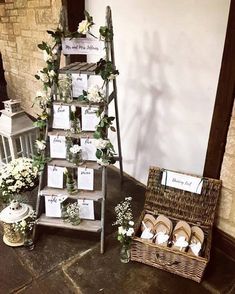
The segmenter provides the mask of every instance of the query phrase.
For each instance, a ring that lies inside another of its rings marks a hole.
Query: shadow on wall
[[[4,75],[3,63],[2,62],[2,56],[0,52],[0,109],[3,109],[4,107],[2,101],[4,101],[8,99],[7,97],[6,82]]]
[[[164,68],[172,61],[162,52],[159,36],[157,32],[150,34],[146,33],[141,47],[139,42],[135,44],[131,62],[126,66],[129,70],[126,81],[124,97],[127,97],[129,108],[125,107],[122,111],[125,119],[125,124],[123,130],[123,138],[129,137],[128,141],[136,142],[128,148],[130,153],[130,148],[134,148],[131,151],[132,156],[124,156],[124,158],[132,158],[124,161],[128,168],[134,178],[141,178],[142,171],[146,169],[146,180],[149,165],[161,165],[164,161],[165,154],[161,146],[165,136],[172,136],[171,127],[167,122],[169,116],[172,119],[173,114],[170,107],[172,98],[171,88],[166,77]],[[160,129],[164,123],[164,130]],[[129,136],[135,136],[132,138]]]

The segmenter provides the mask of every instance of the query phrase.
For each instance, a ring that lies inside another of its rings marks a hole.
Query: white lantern
[[[33,210],[31,206],[26,204],[20,203],[18,201],[14,200],[10,203],[11,204],[1,211],[0,215],[0,219],[3,223],[4,233],[3,240],[6,245],[15,247],[18,246],[22,246],[24,243],[25,239],[23,235],[19,232],[15,232],[12,226],[14,223],[22,221],[26,219],[32,214]]]
[[[0,166],[9,163],[10,161],[19,157],[32,157],[34,149],[34,143],[36,138],[37,128],[33,126],[33,122],[20,107],[20,102],[16,100],[10,100],[6,101],[3,101],[5,109],[1,111],[2,113],[0,120]]]

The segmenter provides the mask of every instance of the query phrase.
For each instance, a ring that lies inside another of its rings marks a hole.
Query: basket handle
[[[164,262],[163,258],[162,260],[159,254],[157,252],[156,255],[156,262],[159,262],[157,263],[163,266],[167,266],[178,265],[180,263],[182,263],[178,261],[168,262]]]

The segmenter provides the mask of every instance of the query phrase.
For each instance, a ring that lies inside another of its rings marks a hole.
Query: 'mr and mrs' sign
[[[81,38],[77,38],[69,39],[71,38],[66,38],[62,40],[62,48],[63,54],[67,55],[72,54],[77,54],[86,55],[88,54],[99,55],[103,53],[104,46],[103,42],[100,41],[95,39]]]

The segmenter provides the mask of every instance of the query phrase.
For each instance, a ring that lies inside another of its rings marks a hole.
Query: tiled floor
[[[125,177],[123,185],[120,184],[118,173],[115,169],[108,169],[108,191],[106,217],[106,252],[102,256],[99,252],[99,235],[81,233],[73,231],[54,229],[40,229],[39,238],[33,251],[29,251],[24,248],[9,248],[0,240],[0,294],[12,293],[53,294],[81,293],[88,294],[98,293],[113,294],[145,294],[170,293],[174,294],[195,293],[199,294],[210,293],[225,293],[230,294],[235,293],[235,262],[229,259],[226,255],[215,248],[212,251],[211,261],[201,284],[180,277],[137,262],[131,262],[123,265],[119,260],[119,245],[115,238],[115,229],[112,225],[114,218],[113,207],[125,196],[132,196],[135,219],[137,219],[143,207],[144,201],[144,188],[131,178]]]

